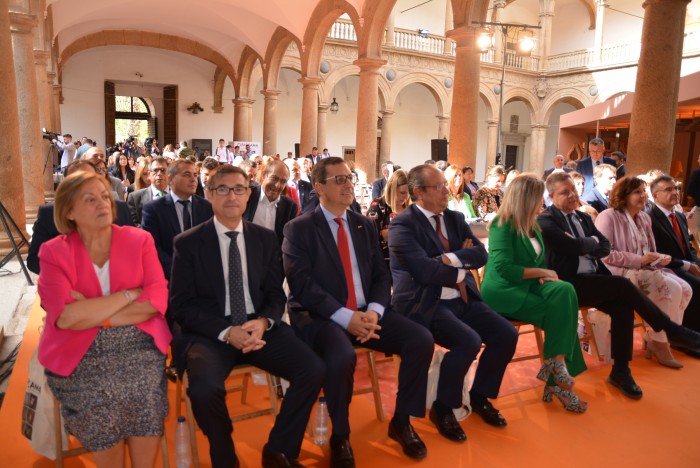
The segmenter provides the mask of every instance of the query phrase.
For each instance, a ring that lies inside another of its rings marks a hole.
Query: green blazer
[[[485,302],[498,312],[507,315],[513,314],[520,310],[523,306],[525,299],[532,289],[540,286],[537,279],[523,280],[524,268],[546,268],[543,237],[536,229],[535,236],[542,247],[541,253],[537,256],[529,238],[515,233],[509,221],[498,227],[499,217],[497,216],[492,222],[489,229],[489,256],[482,285],[482,295]]]

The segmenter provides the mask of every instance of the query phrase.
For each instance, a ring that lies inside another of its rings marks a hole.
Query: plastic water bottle
[[[181,416],[178,419],[175,431],[175,445],[176,467],[179,468],[188,468],[191,464],[190,440],[189,436],[189,432],[185,417]]]
[[[329,417],[325,397],[320,397],[316,408],[315,417],[314,443],[319,446],[322,446],[326,444],[328,440],[328,423]]]

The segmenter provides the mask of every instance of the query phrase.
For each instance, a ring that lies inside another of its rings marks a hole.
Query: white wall
[[[177,84],[179,88],[178,117],[179,139],[205,138],[216,141],[220,138],[232,139],[233,106],[230,95],[224,102],[224,112],[216,115],[212,110],[214,65],[198,58],[179,53],[144,47],[120,46],[106,46],[87,50],[74,55],[63,67],[63,90],[64,102],[61,106],[62,131],[79,136],[87,136],[97,140],[101,147],[105,142],[104,101],[104,81],[129,82],[141,82],[145,84],[144,93],[153,94],[154,90],[165,85]],[[160,144],[168,144],[163,141],[162,93],[152,97],[158,113]],[[205,110],[195,115],[186,110],[196,100]],[[139,90],[140,86],[131,84],[123,89]],[[136,72],[143,73],[143,79],[136,76]]]
[[[428,29],[431,34],[440,35],[444,35],[445,31],[445,20],[446,4],[447,0],[432,0],[429,4],[419,5],[425,1],[413,0],[397,0],[393,10],[395,15],[395,27],[409,30]],[[409,8],[413,8],[405,12]]]
[[[438,108],[434,96],[421,84],[411,84],[402,89],[397,98],[394,107],[391,149],[391,160],[405,168],[409,168],[421,164],[426,160],[431,158],[431,139],[436,139],[438,135],[438,129],[439,123],[437,118]]]
[[[595,30],[589,29],[590,21],[588,11],[580,1],[570,1],[568,2],[556,2],[555,5],[551,39],[551,54],[553,55],[585,49],[593,48],[594,44]]]
[[[561,115],[577,110],[573,105],[564,102],[560,102],[553,107],[551,112],[546,135],[546,141],[544,159],[544,168],[546,169],[553,166],[552,160],[556,154],[563,154],[568,151],[569,148],[558,148],[558,144],[559,124]]]

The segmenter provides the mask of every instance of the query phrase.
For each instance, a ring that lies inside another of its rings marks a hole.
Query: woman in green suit
[[[587,409],[587,403],[579,399],[572,389],[574,382],[573,377],[586,369],[577,335],[578,317],[578,303],[575,291],[571,284],[558,279],[556,272],[546,268],[543,240],[536,219],[542,208],[544,184],[539,178],[528,174],[516,177],[509,187],[497,215],[491,223],[489,233],[489,256],[482,288],[482,296],[487,304],[507,318],[533,324],[545,331],[544,355],[545,361],[537,377],[546,381],[543,400],[549,402],[554,394],[568,411],[583,412]]]

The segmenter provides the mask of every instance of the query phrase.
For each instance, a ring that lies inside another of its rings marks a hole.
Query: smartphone
[[[654,267],[655,267],[661,262],[662,258],[663,257],[660,257],[658,258],[649,264],[649,266]]]

